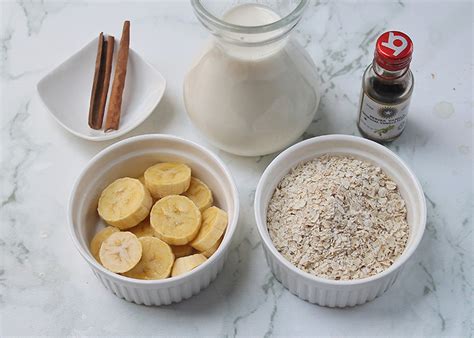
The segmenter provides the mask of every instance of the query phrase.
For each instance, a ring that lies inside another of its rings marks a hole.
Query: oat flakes
[[[277,250],[295,266],[313,275],[336,280],[360,279],[374,275],[387,269],[404,250],[408,239],[409,229],[405,204],[396,184],[379,168],[368,162],[345,156],[326,155],[298,165],[280,181],[269,203],[267,214],[267,224],[270,236]]]

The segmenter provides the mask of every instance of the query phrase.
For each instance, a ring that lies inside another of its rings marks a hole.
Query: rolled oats
[[[290,262],[297,267],[313,275],[336,280],[360,279],[374,275],[387,269],[404,250],[408,239],[409,229],[405,204],[396,184],[381,169],[368,162],[346,156],[324,155],[315,159],[298,165],[280,181],[269,203],[267,214],[267,225],[270,236],[277,250]]]

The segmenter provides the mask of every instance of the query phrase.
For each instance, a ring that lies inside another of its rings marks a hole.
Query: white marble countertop
[[[332,336],[355,335],[434,335],[467,336],[473,334],[473,244],[472,228],[473,192],[473,64],[473,2],[406,1],[391,2],[320,1],[311,4],[295,35],[306,47],[318,66],[323,79],[322,119],[310,127],[303,137],[331,133],[358,134],[355,122],[362,70],[371,60],[376,37],[386,29],[402,29],[414,39],[415,51],[412,69],[416,80],[408,125],[404,134],[389,146],[415,171],[425,190],[428,203],[428,225],[422,243],[394,287],[381,297],[365,305],[347,309],[328,309],[307,303],[290,294],[273,278],[265,261],[253,218],[252,199],[259,176],[275,155],[258,158],[243,158],[224,153],[210,146],[191,124],[186,115],[182,98],[182,80],[194,56],[209,35],[193,15],[189,1],[120,2],[2,2],[0,38],[1,124],[1,200],[0,335],[230,335],[321,335]],[[80,139],[63,130],[44,109],[34,87],[42,76],[102,31],[119,35],[124,18],[132,21],[132,47],[163,74],[169,83],[164,98],[152,116],[139,127],[122,138],[145,133],[170,133],[190,139],[213,149],[230,168],[239,186],[242,209],[239,228],[223,272],[211,286],[190,300],[162,308],[140,306],[120,300],[104,289],[73,246],[66,221],[66,205],[73,182],[88,160],[99,151],[116,141],[96,143]]]

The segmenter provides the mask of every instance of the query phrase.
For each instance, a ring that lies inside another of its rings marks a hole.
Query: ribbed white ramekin
[[[328,135],[309,139],[292,146],[277,156],[267,168],[259,181],[255,196],[255,214],[257,226],[263,245],[265,256],[268,264],[275,276],[290,292],[303,299],[322,306],[335,307],[341,307],[352,306],[365,303],[384,293],[396,280],[402,270],[405,263],[413,253],[421,240],[424,232],[426,220],[426,207],[424,195],[420,184],[415,176],[399,157],[383,146],[371,141],[359,137],[344,135]],[[393,265],[383,272],[365,279],[344,281],[331,280],[314,276],[295,267],[282,256],[275,248],[270,238],[267,228],[266,219],[267,207],[275,188],[284,175],[299,163],[310,160],[327,153],[349,155],[372,162],[383,169],[398,185],[407,207],[407,218],[410,228],[410,233],[406,249]]]
[[[129,138],[108,147],[95,156],[81,173],[72,190],[69,203],[68,220],[73,241],[80,253],[90,266],[96,276],[106,288],[119,297],[138,304],[153,305],[162,305],[180,301],[196,294],[209,285],[222,269],[236,228],[239,212],[239,201],[237,189],[229,171],[217,156],[195,143],[171,135],[146,135]],[[159,161],[182,161],[192,168],[192,174],[205,182],[213,192],[215,205],[228,212],[229,222],[223,241],[217,251],[203,264],[185,275],[161,280],[138,280],[112,273],[97,262],[89,251],[89,242],[99,227],[105,226],[97,214],[97,204],[101,191],[115,179],[126,176],[139,177],[145,169]]]

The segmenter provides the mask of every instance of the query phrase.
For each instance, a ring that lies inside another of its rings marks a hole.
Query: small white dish
[[[230,172],[218,157],[208,150],[194,143],[174,136],[153,134],[131,137],[116,143],[106,148],[93,157],[77,179],[70,196],[68,211],[68,221],[74,244],[95,275],[105,287],[119,297],[131,302],[148,305],[163,305],[181,301],[198,293],[212,282],[223,268],[224,262],[230,250],[230,244],[236,230],[239,213],[239,201],[238,192]],[[142,280],[130,278],[109,271],[96,261],[89,250],[89,244],[94,234],[105,226],[97,212],[97,204],[101,191],[114,180],[121,177],[139,177],[149,166],[162,161],[177,161],[185,163],[191,167],[192,175],[204,181],[213,192],[214,204],[228,213],[228,225],[222,242],[217,250],[206,262],[189,272],[180,276],[158,280]]]
[[[118,130],[105,133],[104,130],[95,130],[89,127],[88,120],[89,106],[96,60],[98,41],[97,37],[39,81],[37,89],[41,99],[47,109],[60,125],[73,134],[82,138],[94,141],[100,141],[109,140],[120,136],[130,131],[139,125],[151,114],[162,98],[166,87],[166,82],[163,76],[130,48],[125,86],[123,96],[120,126]],[[107,101],[108,104],[113,81],[116,61],[120,38],[115,38],[114,58]],[[107,111],[107,106],[104,113],[104,124]]]
[[[313,138],[300,142],[285,150],[272,161],[263,174],[258,184],[255,196],[255,214],[258,231],[262,240],[264,252],[267,262],[276,278],[292,293],[302,299],[322,306],[335,307],[342,307],[358,305],[370,301],[384,293],[396,280],[408,260],[414,252],[421,240],[425,229],[426,219],[426,204],[422,187],[413,173],[399,157],[385,147],[377,143],[358,137],[346,135],[327,135]],[[406,203],[407,211],[407,219],[410,229],[407,245],[404,251],[389,268],[382,272],[368,278],[353,280],[332,280],[314,276],[299,269],[286,260],[275,248],[269,235],[266,222],[266,217],[268,204],[278,183],[297,164],[310,160],[327,153],[338,155],[349,155],[372,163],[383,169],[397,184]]]

